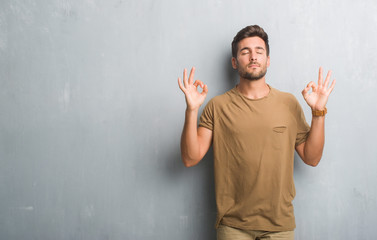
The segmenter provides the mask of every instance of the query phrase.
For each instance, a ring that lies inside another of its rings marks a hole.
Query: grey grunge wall
[[[370,0],[356,2],[348,0],[289,1],[209,0],[174,1],[130,0],[0,0],[0,239],[67,239],[98,240],[115,239],[140,240],[155,239],[205,240],[217,238],[214,226],[216,213],[214,191],[212,151],[194,168],[184,168],[180,158],[179,142],[184,119],[185,99],[176,82],[184,68],[196,67],[196,77],[208,85],[209,91],[206,101],[236,85],[239,77],[230,64],[232,38],[243,27],[257,23],[269,33],[272,61],[267,74],[267,82],[274,87],[294,94],[302,105],[309,123],[311,119],[310,110],[301,96],[301,91],[309,81],[317,81],[318,67],[323,66],[325,71],[332,69],[337,83],[327,105],[325,150],[321,162],[317,168],[306,166],[296,155],[295,168],[296,197],[294,201],[297,227],[295,239],[374,239],[377,220],[377,123],[377,2]]]

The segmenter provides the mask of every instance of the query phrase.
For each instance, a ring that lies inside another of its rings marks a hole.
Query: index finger
[[[318,82],[318,86],[322,86],[323,84],[323,78],[322,71],[322,67],[320,67],[319,70]]]
[[[193,84],[194,75],[195,71],[195,67],[192,67],[191,71],[190,72],[188,83],[191,85]]]
[[[327,88],[331,77],[332,72],[333,71],[329,70],[324,83],[325,88]]]

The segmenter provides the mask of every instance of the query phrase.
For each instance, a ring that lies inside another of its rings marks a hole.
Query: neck
[[[260,79],[252,81],[246,79],[240,78],[240,82],[238,86],[237,84],[237,89],[241,94],[247,98],[252,99],[257,99],[262,98],[268,95],[270,90],[270,89],[266,83],[264,77]]]

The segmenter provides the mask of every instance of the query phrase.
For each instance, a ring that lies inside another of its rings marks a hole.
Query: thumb
[[[204,85],[203,90],[201,94],[202,95],[206,96],[208,92],[208,88],[207,85]]]

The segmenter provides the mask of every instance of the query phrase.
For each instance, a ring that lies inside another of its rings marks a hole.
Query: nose
[[[250,55],[250,61],[254,61],[257,60],[256,56],[257,56],[255,52],[251,52]]]

